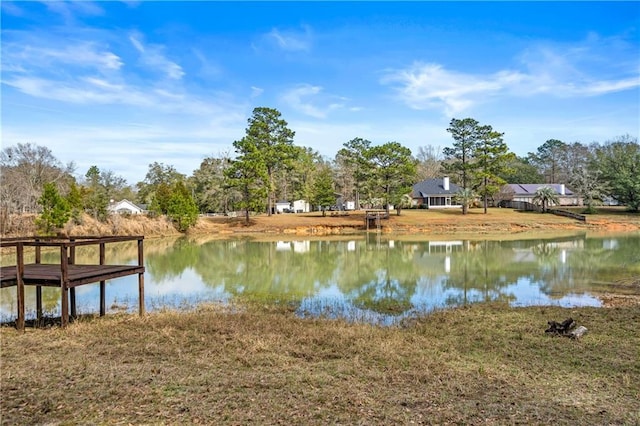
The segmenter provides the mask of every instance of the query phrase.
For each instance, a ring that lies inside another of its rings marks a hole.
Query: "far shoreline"
[[[321,212],[267,215],[263,214],[251,214],[248,225],[242,216],[201,216],[196,224],[185,233],[178,232],[166,218],[141,215],[122,216],[113,215],[104,223],[84,214],[79,224],[68,223],[60,234],[66,236],[134,236],[141,235],[150,238],[186,236],[190,238],[257,238],[261,239],[333,237],[345,237],[376,234],[402,239],[423,238],[444,239],[451,237],[473,239],[499,239],[534,238],[544,235],[555,236],[574,235],[581,232],[590,235],[622,235],[640,232],[640,213],[627,212],[622,208],[600,208],[598,214],[588,215],[586,222],[548,213],[524,212],[509,209],[491,208],[486,215],[479,209],[471,209],[466,216],[458,210],[418,210],[412,209],[402,210],[399,217],[393,209],[388,219],[381,221],[381,227],[367,230],[364,224],[364,211],[350,211],[343,215],[335,216]],[[11,218],[10,222],[1,238],[36,236],[35,215],[19,215]]]

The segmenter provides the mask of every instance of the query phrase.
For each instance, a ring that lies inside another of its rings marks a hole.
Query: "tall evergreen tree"
[[[444,147],[443,152],[446,161],[443,164],[443,170],[448,174],[455,178],[462,188],[472,188],[473,171],[475,170],[474,157],[476,150],[476,146],[481,136],[479,122],[472,118],[458,119],[451,120],[448,130],[454,140],[452,147]]]
[[[245,220],[248,225],[251,211],[259,211],[264,209],[267,195],[267,188],[268,176],[266,168],[259,156],[257,145],[245,144],[238,142],[233,143],[238,145],[238,149],[242,148],[241,154],[236,159],[232,161],[229,167],[225,169],[225,188],[232,188],[240,193],[241,197],[238,206],[245,211]]]
[[[445,160],[443,163],[443,171],[455,179],[462,189],[473,189],[474,183],[473,181],[475,172],[477,169],[474,156],[476,154],[477,144],[481,137],[481,128],[477,120],[471,118],[459,119],[451,119],[449,128],[447,130],[452,136],[454,140],[452,147],[447,147],[443,149],[443,153]],[[462,213],[467,215],[468,209],[466,202],[462,207]]]
[[[253,115],[249,118],[245,137],[233,143],[238,155],[243,156],[251,151],[251,160],[262,164],[253,166],[264,168],[267,178],[266,184],[267,192],[267,209],[268,215],[272,215],[275,204],[275,177],[278,170],[286,165],[296,153],[293,144],[293,139],[295,132],[289,129],[286,121],[281,118],[281,113],[275,109],[263,107],[253,109]],[[240,161],[247,161],[248,157]]]
[[[327,165],[322,165],[314,179],[311,200],[312,204],[321,208],[324,216],[326,215],[326,206],[334,204],[336,199],[331,168]]]
[[[503,133],[495,132],[491,126],[481,126],[479,129],[480,136],[474,154],[476,160],[477,170],[476,176],[480,182],[478,192],[483,198],[484,213],[487,214],[488,198],[499,192],[501,188],[506,182],[500,175],[508,168],[508,163],[515,158],[515,154],[509,152],[508,146],[503,140]]]

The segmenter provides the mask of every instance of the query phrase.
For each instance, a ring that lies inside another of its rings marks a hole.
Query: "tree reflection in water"
[[[492,301],[503,301],[519,305],[556,303],[598,305],[598,301],[588,293],[594,282],[603,283],[640,275],[640,235],[632,235],[590,239],[586,235],[558,238],[500,241],[491,240],[409,241],[374,234],[369,236],[315,240],[296,238],[265,242],[243,239],[217,240],[199,243],[185,239],[145,241],[146,290],[147,304],[151,309],[214,300],[248,299],[293,304],[301,315],[344,316],[350,318],[374,318],[374,322],[391,323],[413,314],[439,308]],[[117,300],[136,300],[137,285],[122,278],[108,283],[107,296]],[[15,314],[15,292],[10,288],[1,290],[0,314],[5,318]],[[97,284],[78,295],[80,305],[84,302],[90,312],[97,304]],[[60,292],[56,288],[43,291],[46,308],[56,311]],[[118,262],[135,263],[135,253],[124,248],[111,254]],[[93,258],[95,253],[77,253],[78,262]],[[27,291],[27,307],[34,298]]]

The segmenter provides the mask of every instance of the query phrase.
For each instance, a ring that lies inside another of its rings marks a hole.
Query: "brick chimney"
[[[450,188],[449,183],[449,177],[447,176],[446,175],[443,179],[443,188],[445,191],[449,191]]]

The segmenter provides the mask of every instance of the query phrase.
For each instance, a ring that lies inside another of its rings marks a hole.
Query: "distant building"
[[[301,200],[295,200],[292,204],[292,208],[294,213],[306,213],[311,211],[311,208],[310,203],[305,200],[299,199]]]
[[[582,205],[582,201],[580,197],[563,184],[507,184],[503,190],[504,192],[513,194],[510,201],[519,202],[524,202],[533,203],[533,199],[537,190],[545,186],[550,187],[557,193],[559,204],[561,206]]]
[[[283,200],[276,202],[275,209],[276,209],[276,213],[287,213],[291,212],[291,203],[287,201]]]
[[[116,202],[112,202],[108,205],[107,210],[109,213],[122,214],[130,214],[134,215],[141,214],[145,213],[147,207],[143,205],[138,205],[126,199]]]
[[[461,204],[457,203],[454,199],[455,194],[461,189],[457,184],[450,183],[449,177],[428,179],[415,184],[412,191],[412,206],[417,207],[422,207],[431,209],[446,208],[461,208]]]

